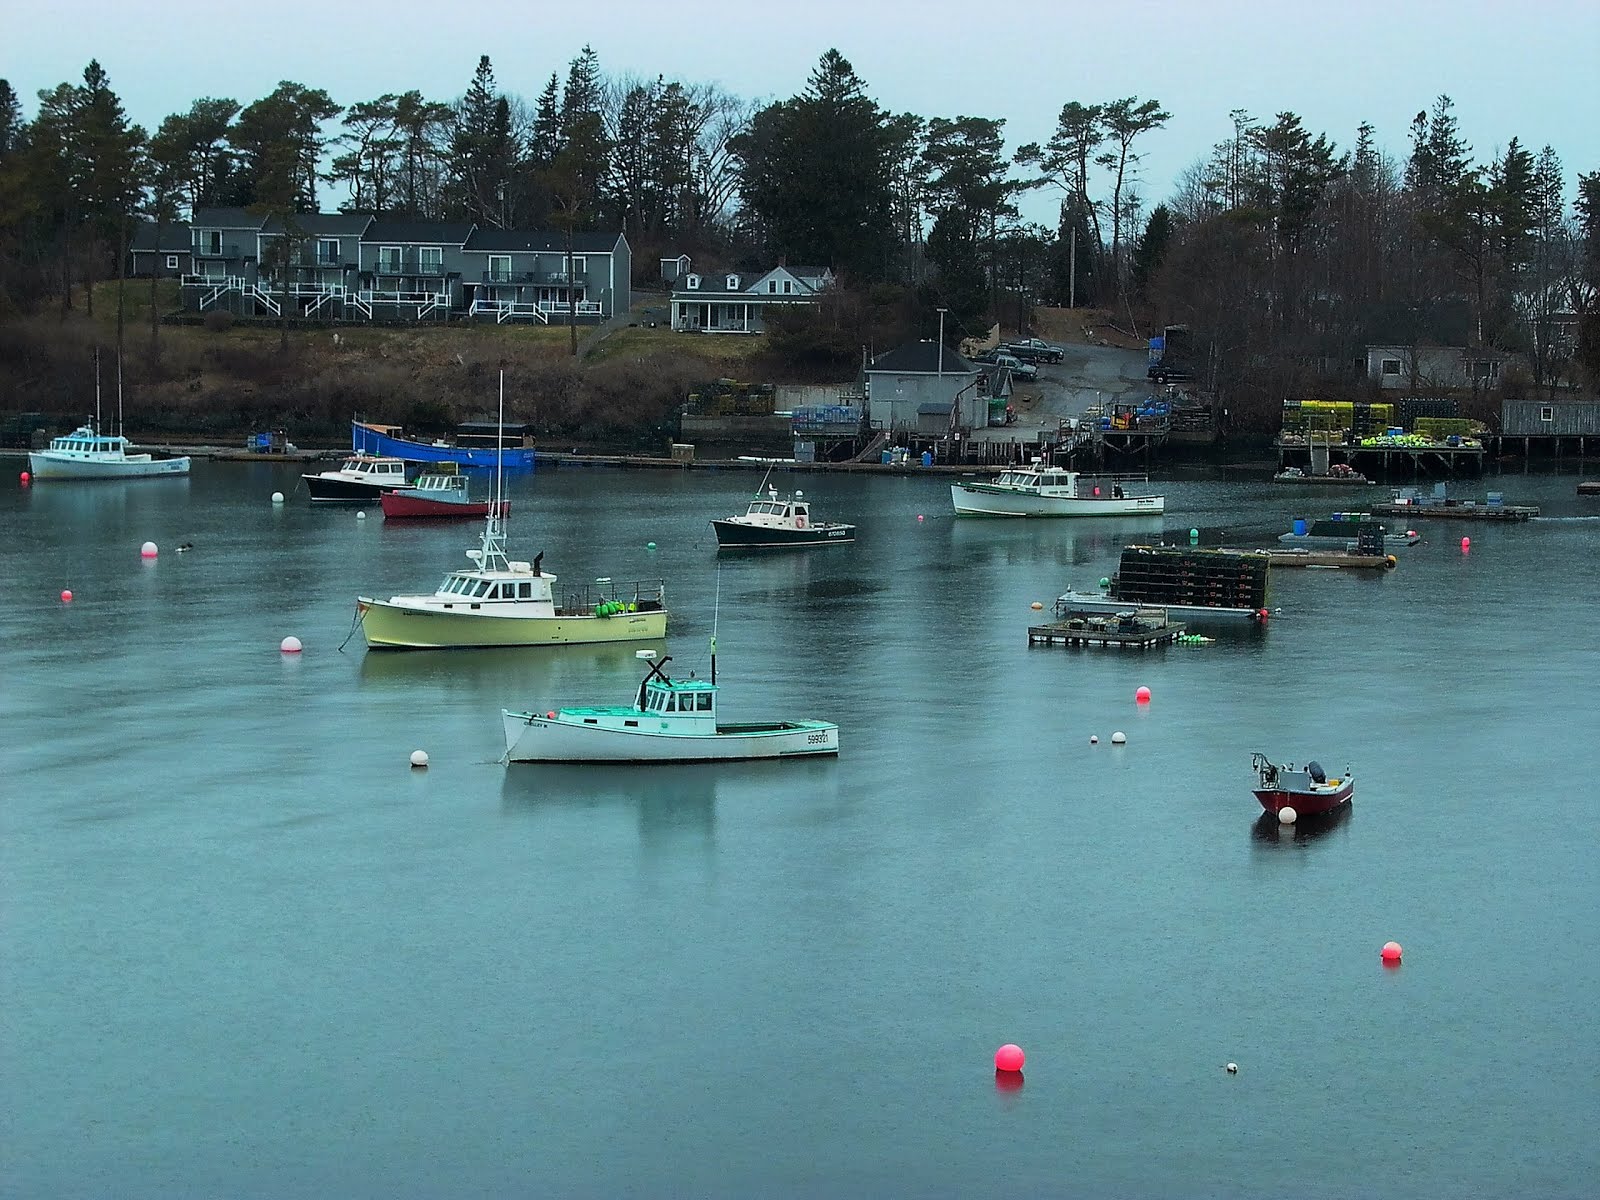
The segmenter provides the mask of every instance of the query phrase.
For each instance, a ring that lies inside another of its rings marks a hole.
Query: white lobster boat
[[[1164,496],[1128,494],[1124,478],[1095,477],[1037,462],[1005,470],[993,481],[963,480],[950,486],[955,515],[1019,517],[1090,517],[1136,515],[1161,515],[1164,511]]]
[[[626,706],[566,707],[544,713],[501,710],[508,761],[552,763],[679,763],[825,756],[839,754],[839,729],[836,724],[813,720],[736,723],[719,723],[714,640],[710,680],[672,680],[663,669],[670,656],[657,663],[652,649],[635,652],[649,666],[634,703]]]
[[[190,474],[191,462],[188,456],[158,459],[147,453],[128,454],[129,441],[126,437],[97,434],[93,426],[86,424],[70,434],[52,440],[47,450],[29,452],[30,473],[35,480],[168,478]]]

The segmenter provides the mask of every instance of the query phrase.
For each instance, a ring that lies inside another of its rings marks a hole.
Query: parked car
[[[1147,378],[1159,385],[1170,383],[1194,381],[1194,374],[1185,366],[1157,361],[1147,368]]]
[[[1037,369],[1032,365],[1003,350],[992,350],[979,355],[970,360],[976,363],[1004,367],[1009,369],[1014,379],[1024,381],[1033,381],[1037,379]]]
[[[1062,349],[1038,338],[1030,338],[1007,343],[1002,348],[1024,362],[1060,363],[1064,356]]]

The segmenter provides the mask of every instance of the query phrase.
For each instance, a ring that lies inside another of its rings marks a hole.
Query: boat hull
[[[711,520],[719,549],[764,549],[793,548],[850,543],[855,540],[855,526],[840,524],[824,524],[802,529],[757,526],[730,519]]]
[[[375,483],[311,474],[302,475],[313,502],[332,503],[345,503],[379,501],[386,491],[394,488],[393,483]]]
[[[678,763],[834,756],[840,751],[838,726],[819,721],[777,722],[764,725],[720,725],[715,734],[667,733],[642,729],[625,731],[583,724],[573,719],[502,710],[508,761],[555,763]],[[640,714],[641,725],[655,723],[650,717]]]
[[[378,496],[385,518],[424,519],[483,519],[489,514],[490,501],[470,501],[465,503],[433,499],[410,492],[385,491]],[[510,501],[502,501],[499,515],[503,518],[509,514]]]
[[[1278,540],[1282,545],[1318,550],[1342,550],[1354,552],[1358,547],[1355,537],[1343,537],[1287,533],[1279,535]],[[1416,544],[1421,539],[1403,534],[1385,534],[1383,540],[1384,550],[1389,551],[1406,548]]]
[[[1254,793],[1264,810],[1275,813],[1286,807],[1293,808],[1299,816],[1314,815],[1330,812],[1349,802],[1353,794],[1353,779],[1346,779],[1338,788],[1323,792],[1310,793],[1280,789],[1255,789]]]
[[[138,458],[120,461],[95,461],[55,455],[48,451],[29,452],[30,477],[35,480],[80,480],[168,478],[189,475],[192,460],[188,457],[166,459]]]
[[[1032,517],[1087,517],[1160,515],[1164,513],[1164,496],[1134,496],[1118,498],[1109,496],[1057,497],[1014,492],[983,484],[951,484],[951,496],[955,513],[959,516]]]
[[[419,649],[552,646],[657,640],[666,636],[668,614],[665,610],[620,614],[603,617],[584,614],[567,616],[504,616],[457,610],[443,611],[362,597],[358,599],[359,620],[370,649]]]
[[[359,422],[352,422],[352,450],[382,457],[397,457],[420,463],[453,463],[463,466],[496,469],[497,463],[506,471],[523,471],[535,469],[535,450],[525,447],[504,447],[498,451],[493,447],[438,446],[394,437]]]

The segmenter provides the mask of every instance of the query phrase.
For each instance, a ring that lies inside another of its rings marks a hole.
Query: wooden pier
[[[1141,610],[1131,616],[1083,613],[1068,613],[1061,619],[1044,625],[1030,626],[1028,630],[1029,645],[1052,645],[1144,650],[1176,642],[1185,632],[1185,625],[1168,621],[1163,610]]]

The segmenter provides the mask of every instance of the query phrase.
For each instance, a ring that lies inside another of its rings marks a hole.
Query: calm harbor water
[[[1026,647],[1029,604],[1108,574],[1135,523],[957,523],[939,479],[800,477],[820,516],[860,523],[854,547],[718,560],[707,519],[741,509],[758,475],[553,471],[512,483],[511,549],[567,579],[666,577],[675,669],[703,669],[714,613],[729,716],[822,716],[844,730],[838,761],[662,769],[502,767],[499,708],[626,700],[640,676],[631,648],[370,655],[350,632],[355,593],[426,590],[464,558],[474,527],[403,526],[311,506],[287,467],[199,463],[189,481],[1,488],[0,870],[0,1193],[10,1196],[1009,1195],[1302,1197],[1585,1196],[1600,1177],[1600,1061],[1592,1017],[1600,983],[1596,599],[1600,522],[1566,477],[1505,477],[1488,483],[1556,518],[1510,526],[1427,523],[1395,573],[1277,572],[1270,626],[1142,655]],[[1352,505],[1350,494],[1236,483],[1171,482],[1166,523],[1266,541],[1299,517]],[[1287,832],[1259,820],[1248,764],[1253,749],[1357,772],[1354,810],[1330,828]],[[1005,1040],[1028,1051],[1024,1088],[997,1090],[991,1054]],[[1407,947],[1398,971],[1377,960],[1390,937]]]

